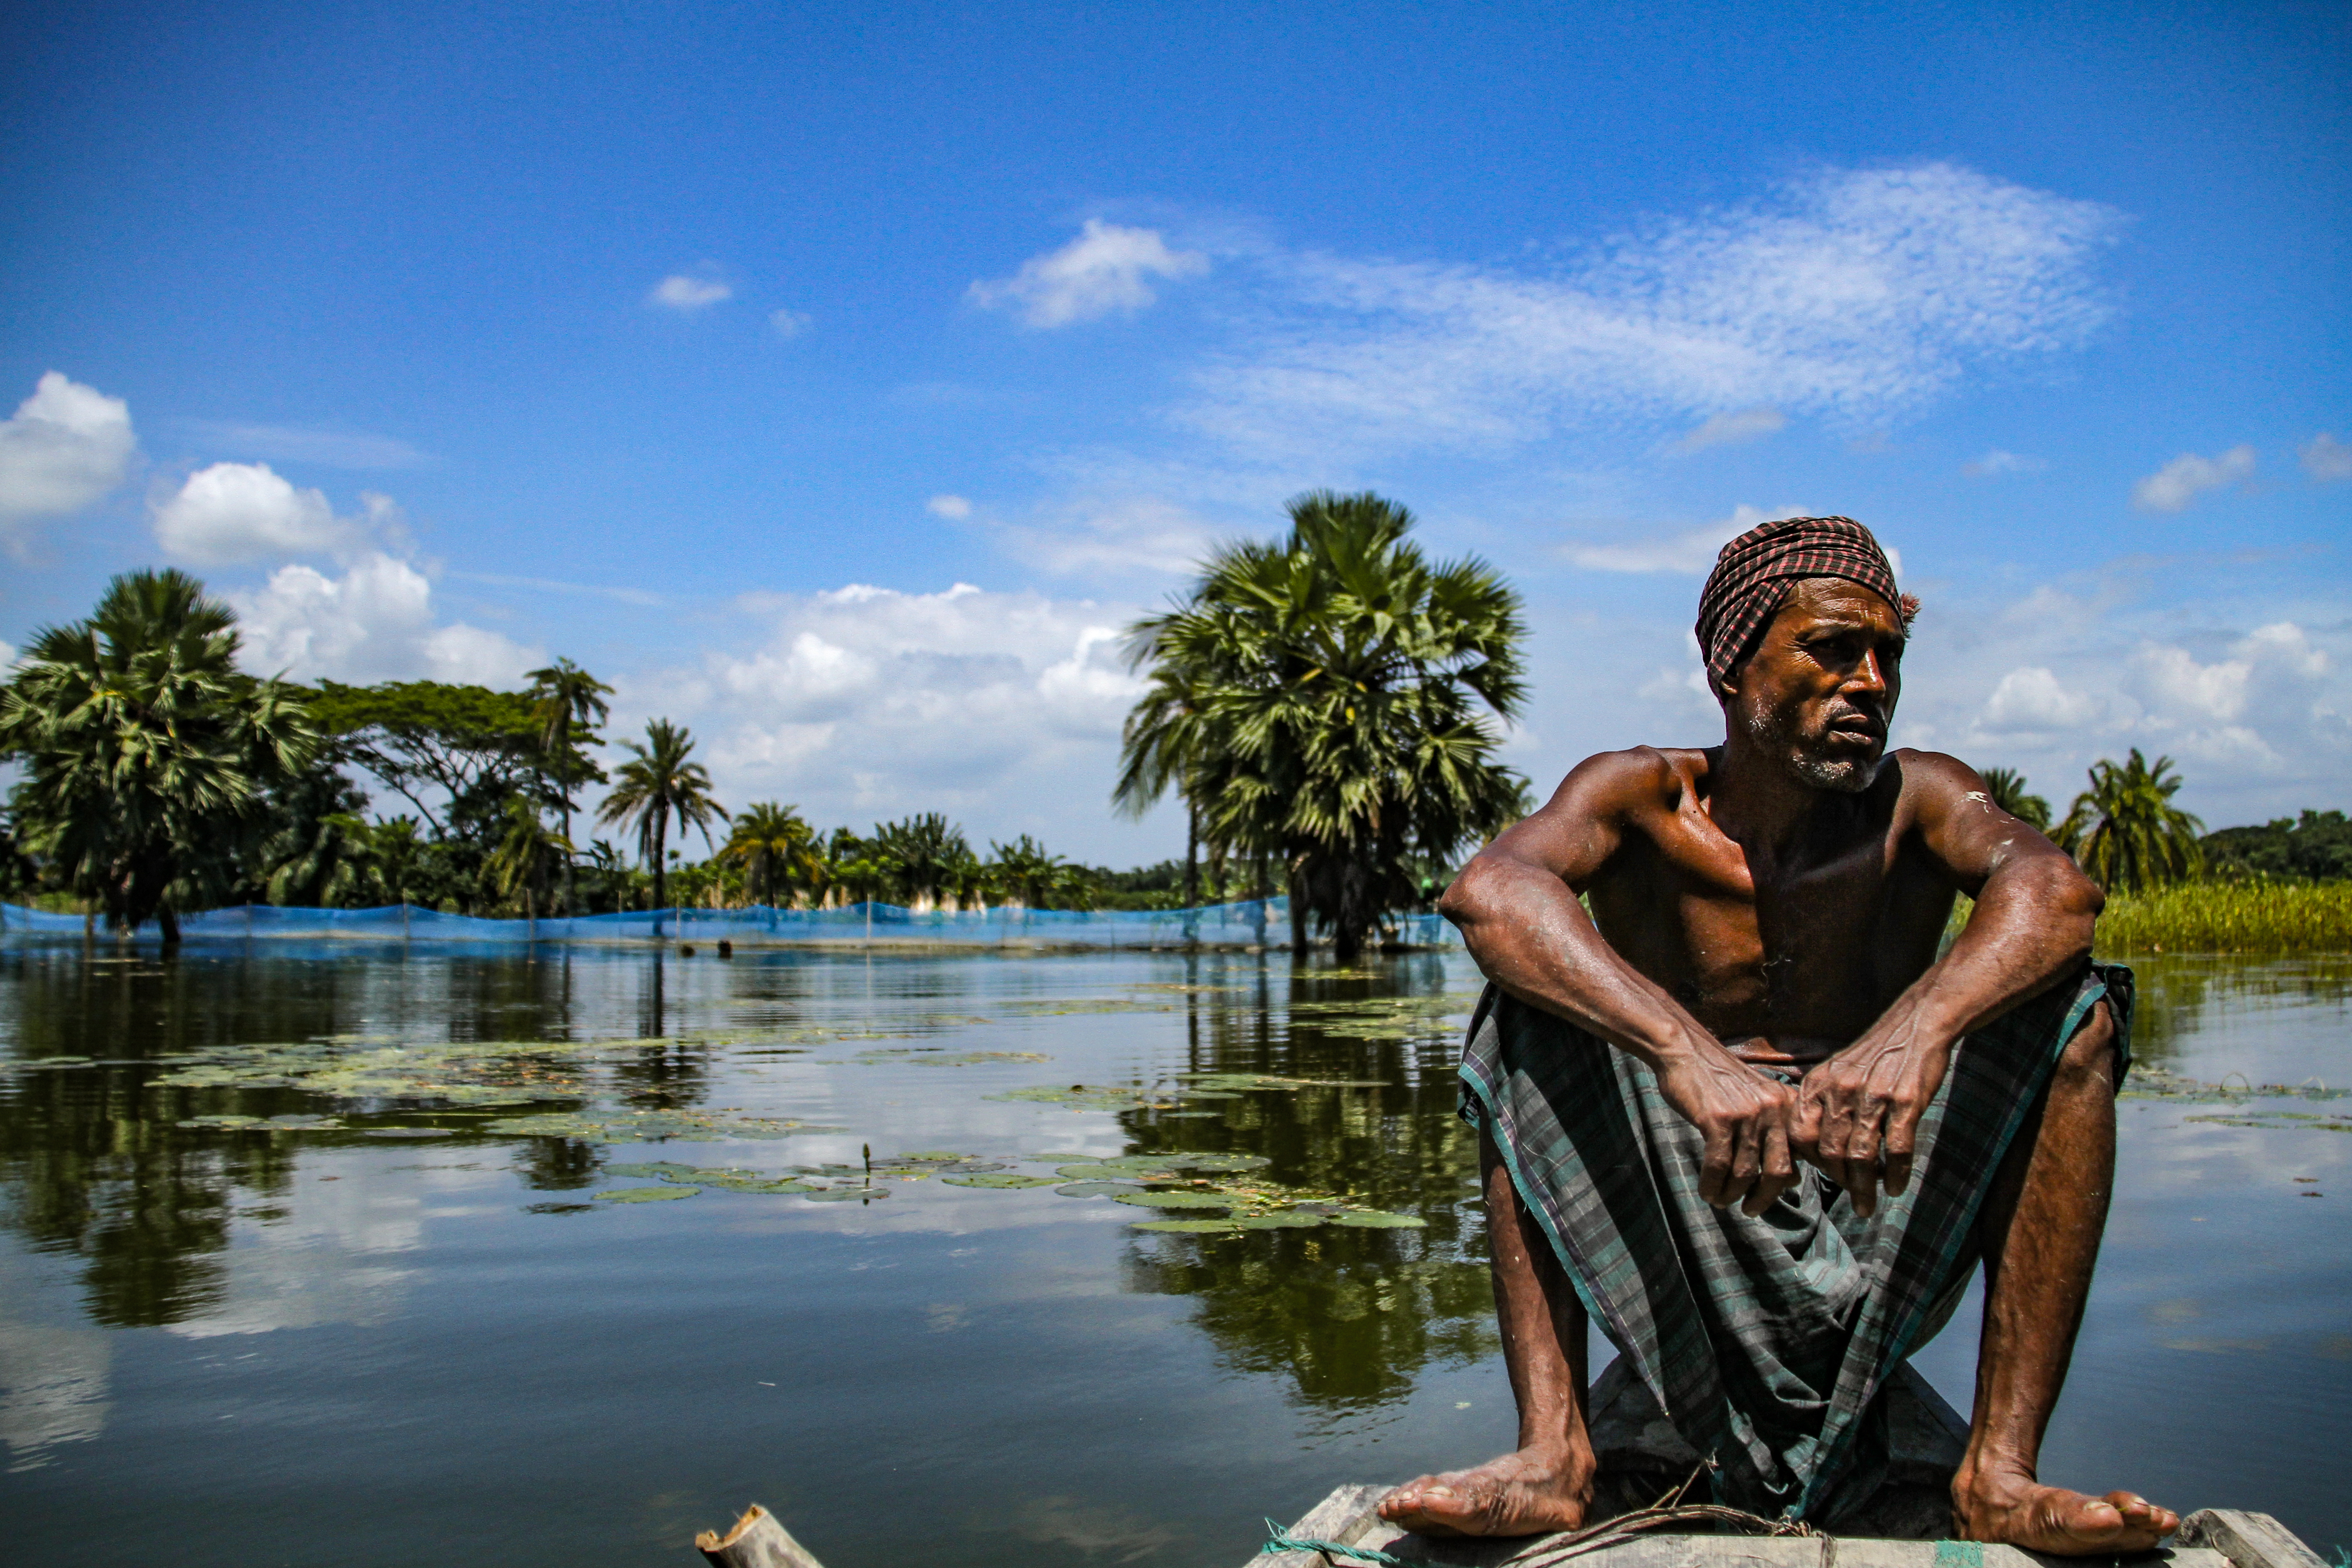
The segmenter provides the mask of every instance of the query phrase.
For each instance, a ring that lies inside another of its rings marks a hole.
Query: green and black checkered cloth
[[[1887,1462],[1883,1384],[1950,1317],[1979,1261],[1975,1223],[2001,1160],[2046,1086],[2063,1047],[2102,997],[2112,1001],[2121,1065],[2127,1067],[2133,979],[2128,968],[2094,963],[2078,982],[2060,985],[1964,1039],[1922,1125],[1910,1190],[1865,1220],[1816,1167],[1760,1217],[1713,1207],[1698,1196],[1704,1140],[1664,1099],[1647,1068],[1580,1027],[1487,988],[1470,1029],[1462,1071],[1464,1118],[1494,1137],[1522,1200],[1538,1219],[1588,1309],[1694,1449],[1715,1459],[1714,1498],[1759,1514],[1832,1523],[1875,1491]]]

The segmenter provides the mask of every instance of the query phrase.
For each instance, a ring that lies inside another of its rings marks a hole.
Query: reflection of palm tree
[[[719,853],[719,858],[743,866],[747,879],[760,889],[760,901],[774,907],[780,872],[786,886],[811,889],[823,878],[824,868],[817,834],[793,805],[763,802],[751,805],[734,819],[730,836]]]
[[[599,822],[635,826],[640,849],[652,870],[654,907],[657,912],[667,908],[667,837],[673,819],[681,831],[689,826],[699,827],[709,845],[711,818],[726,819],[728,813],[710,795],[711,781],[702,765],[688,760],[695,745],[688,731],[662,718],[648,722],[645,745],[627,741],[620,742],[633,756],[617,770],[615,785],[599,810]]]
[[[1117,801],[1130,811],[1174,784],[1200,805],[1202,833],[1216,852],[1283,856],[1291,869],[1295,942],[1310,910],[1330,922],[1342,954],[1353,955],[1381,914],[1418,900],[1412,860],[1448,863],[1465,843],[1497,832],[1525,808],[1524,781],[1494,759],[1500,739],[1493,720],[1515,715],[1524,694],[1518,650],[1525,631],[1517,594],[1476,558],[1433,565],[1409,539],[1412,513],[1376,496],[1317,493],[1294,500],[1286,542],[1227,547],[1211,555],[1191,596],[1172,611],[1135,624],[1128,646],[1137,666],[1151,670],[1151,687],[1129,721]]]
[[[1983,769],[1980,774],[1993,805],[2040,831],[2047,834],[2052,825],[2052,809],[2046,798],[2030,793],[2024,776],[2019,771],[2002,767]]]
[[[609,708],[603,699],[613,691],[567,658],[559,658],[551,666],[529,672],[533,711],[540,727],[537,741],[541,757],[554,764],[562,819],[562,837],[569,844],[572,809],[572,788],[578,781],[577,741],[593,738],[593,726],[609,718]],[[563,889],[563,914],[573,912],[575,893],[574,868],[567,851]]]
[[[169,570],[131,572],[114,578],[89,620],[39,631],[0,700],[0,755],[14,756],[26,770],[15,799],[17,826],[81,892],[96,895],[119,931],[159,917],[167,941],[178,938],[175,901],[187,896],[186,881],[226,868],[223,848],[262,808],[261,789],[296,775],[316,752],[318,739],[288,687],[237,673],[235,615],[185,574]]]
[[[2135,747],[2124,764],[2103,759],[2089,769],[2090,788],[2077,796],[2055,837],[2060,846],[2071,852],[2091,878],[2110,891],[2138,891],[2192,876],[2202,865],[2200,819],[2170,804],[2182,783],[2169,757],[2159,757],[2151,766]]]

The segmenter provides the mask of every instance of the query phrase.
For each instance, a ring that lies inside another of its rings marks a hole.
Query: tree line
[[[961,829],[938,814],[821,833],[791,805],[759,801],[734,815],[718,801],[688,729],[656,718],[609,773],[596,760],[611,689],[567,658],[530,673],[520,692],[436,681],[304,685],[240,672],[235,614],[188,574],[165,569],[118,575],[89,618],[37,632],[0,696],[0,754],[23,770],[0,824],[0,894],[79,900],[121,931],[155,920],[173,937],[180,912],[242,903],[353,908],[407,901],[467,914],[538,916],[669,907],[671,901],[832,907],[874,900],[932,908],[1092,907],[1103,876],[1059,858],[1027,835],[977,854]],[[586,787],[610,785],[593,817],[631,846],[572,837]],[[370,793],[357,774],[409,809],[369,819]],[[677,845],[700,836],[708,858],[688,863]]]

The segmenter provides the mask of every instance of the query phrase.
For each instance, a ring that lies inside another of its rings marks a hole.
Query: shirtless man
[[[1950,756],[1885,750],[1911,610],[1867,531],[1842,518],[1770,523],[1725,547],[1699,624],[1727,731],[1720,747],[1603,752],[1577,766],[1547,805],[1480,852],[1441,902],[1492,985],[1478,1029],[1521,1019],[1523,1067],[1496,1067],[1465,1110],[1480,1126],[1498,1318],[1520,1421],[1518,1449],[1475,1468],[1411,1481],[1380,1505],[1383,1518],[1422,1533],[1518,1536],[1584,1523],[1596,1465],[1585,1424],[1587,1315],[1570,1270],[1622,1350],[1646,1321],[1615,1309],[1642,1246],[1611,1280],[1589,1220],[1596,1178],[1552,1156],[1556,1191],[1544,1185],[1525,1110],[1599,1099],[1640,1131],[1639,1104],[1652,1106],[1648,1152],[1589,1165],[1673,1213],[1676,1147],[1685,1160],[1677,1281],[1718,1234],[1751,1275],[1790,1234],[1804,1201],[1862,1257],[1895,1223],[1926,1227],[1937,1154],[1922,1128],[1960,1126],[1962,1092],[2015,1105],[1975,1173],[1946,1173],[1948,1189],[1945,1274],[1921,1288],[1953,1302],[1980,1258],[1989,1280],[1969,1442],[1951,1489],[1957,1534],[2060,1554],[2147,1549],[2178,1527],[2178,1515],[2124,1489],[2096,1498],[2039,1482],[2037,1456],[2083,1315],[2111,1191],[2119,1021],[2127,1045],[2128,974],[2110,992],[2084,974],[2102,893],[2044,837],[1992,805],[1981,779]],[[1741,1333],[1701,1302],[1706,1332],[1638,1365],[1654,1390],[1674,1384],[1668,1413],[1701,1453],[1748,1452],[1747,1507],[1835,1519],[1836,1458],[1809,1478],[1803,1445],[1772,1446],[1775,1421],[1825,1433],[1823,1407],[1847,1430],[1883,1377],[1934,1330],[1895,1329],[1813,1383],[1820,1399],[1791,1415],[1734,1373]],[[2016,1053],[2015,1089],[1943,1088],[1997,1021],[2032,1006],[2043,1042]],[[1908,1321],[1863,1300],[1863,1271],[1846,1257],[1853,1289],[1821,1309],[1844,1326]],[[1545,1096],[1535,1080],[1569,1039],[1591,1041],[1587,1064]],[[1956,891],[1977,900],[1963,933],[1937,956]]]

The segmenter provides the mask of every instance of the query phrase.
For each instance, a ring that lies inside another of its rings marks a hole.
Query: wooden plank
[[[1290,1536],[1334,1541],[1343,1544],[1364,1544],[1359,1538],[1370,1527],[1383,1525],[1373,1510],[1393,1487],[1376,1484],[1350,1484],[1339,1487],[1286,1530]],[[1250,1559],[1253,1568],[1324,1568],[1324,1557],[1309,1551],[1261,1554]]]
[[[2225,1510],[2202,1510],[2187,1516],[2175,1539],[2182,1545],[2208,1547],[2220,1552],[2236,1568],[2327,1568],[2322,1558],[2273,1516],[2264,1513]]]

